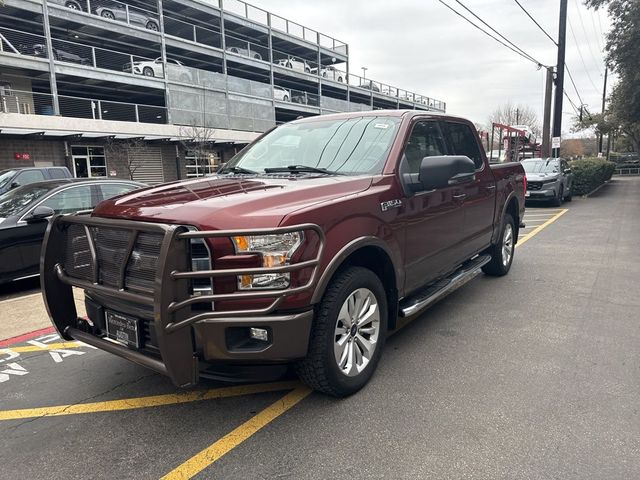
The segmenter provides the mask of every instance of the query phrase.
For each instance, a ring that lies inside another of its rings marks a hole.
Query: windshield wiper
[[[340,175],[340,173],[322,168],[315,167],[303,165],[289,165],[285,167],[264,168],[265,173],[285,173],[289,172],[294,173],[318,173],[328,175]]]
[[[225,173],[242,174],[257,174],[258,172],[240,167],[236,166],[232,166],[234,167],[229,167],[224,169],[223,174]]]

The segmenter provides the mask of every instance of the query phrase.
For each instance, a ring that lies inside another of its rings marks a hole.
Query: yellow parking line
[[[117,400],[79,404],[64,405],[26,409],[0,411],[0,420],[12,420],[48,416],[58,416],[78,414],[127,410],[186,403],[253,394],[273,392],[300,388],[300,383],[296,381],[290,381],[229,387],[173,394],[166,394]]]
[[[162,480],[190,479],[209,466],[243,442],[308,396],[312,391],[303,385],[295,389],[241,425],[162,477]]]
[[[533,230],[522,237],[520,237],[517,244],[516,243],[516,248],[522,245],[528,241],[528,240],[536,235],[545,228],[554,222],[558,219],[569,210],[567,209],[563,209],[558,213],[548,220],[542,224],[538,226]]]
[[[62,349],[77,348],[87,346],[80,342],[73,342],[60,342],[47,344],[43,346],[31,345],[27,346],[13,347],[7,347],[0,349],[0,350],[4,350],[4,349],[19,353],[23,353],[54,350]]]

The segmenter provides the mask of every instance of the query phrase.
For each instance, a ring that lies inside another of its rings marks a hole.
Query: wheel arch
[[[312,303],[316,304],[320,301],[331,281],[339,272],[350,266],[361,266],[374,272],[382,283],[387,295],[388,313],[388,330],[395,329],[398,312],[398,304],[399,278],[388,247],[377,237],[362,237],[351,242],[341,249],[330,262],[319,280],[312,297]]]

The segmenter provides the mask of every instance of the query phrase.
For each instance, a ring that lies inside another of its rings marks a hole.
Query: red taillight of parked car
[[[526,195],[527,189],[527,178],[525,174],[523,177],[523,187],[524,189],[523,194]]]

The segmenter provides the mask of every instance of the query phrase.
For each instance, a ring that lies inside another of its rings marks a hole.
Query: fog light
[[[266,329],[258,328],[252,328],[254,327],[250,328],[250,338],[266,342],[268,341],[268,332]]]

